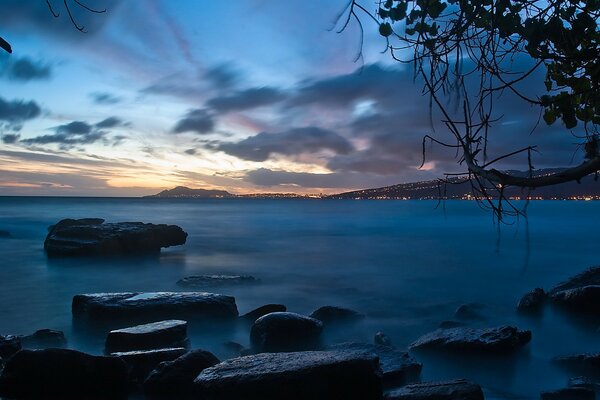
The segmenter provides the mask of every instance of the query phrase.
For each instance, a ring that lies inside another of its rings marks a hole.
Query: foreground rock
[[[226,361],[201,372],[195,381],[198,391],[207,400],[259,399],[264,400],[349,399],[359,399],[363,400],[380,399],[382,394],[381,373],[376,356],[357,352],[341,352],[335,351],[280,353],[267,353],[242,357]]]
[[[64,219],[49,228],[49,232],[44,243],[44,248],[48,256],[105,256],[146,253],[155,253],[160,252],[161,248],[185,244],[187,235],[181,228],[175,225],[159,225],[136,222],[104,223],[103,219],[90,218],[86,219]]]
[[[415,342],[410,345],[410,349],[437,349],[453,351],[459,351],[479,353],[505,353],[515,351],[526,344],[531,340],[531,332],[526,330],[522,331],[513,326],[501,326],[501,327],[482,329],[466,328],[462,327],[447,329],[439,329],[421,337]]]
[[[484,396],[480,386],[471,382],[462,379],[458,380],[435,382],[425,382],[416,384],[412,384],[390,392],[385,395],[385,400],[484,400]]]
[[[196,276],[191,276],[180,279],[177,283],[178,285],[186,287],[192,287],[199,288],[219,286],[234,285],[256,283],[258,280],[251,276],[229,275],[200,275]]]
[[[154,350],[135,351],[125,352],[115,352],[110,355],[121,358],[128,365],[130,377],[136,382],[142,383],[147,377],[161,362],[172,361],[183,355],[188,351],[184,348],[181,347],[177,348],[166,348]]]
[[[581,373],[585,375],[590,374],[595,375],[600,372],[600,353],[584,353],[580,354],[575,354],[557,357],[552,361],[564,368]]]
[[[378,356],[381,369],[384,386],[401,385],[418,380],[422,369],[422,364],[413,359],[407,352],[397,350],[390,346],[378,345],[373,345],[365,343],[352,343],[343,343],[330,346],[326,349],[334,351],[357,352],[365,354],[373,354]]]
[[[180,398],[190,396],[193,392],[193,386],[195,378],[205,369],[213,366],[219,363],[219,359],[209,352],[201,350],[194,350],[174,360],[160,363],[156,369],[154,369],[145,381],[143,387],[146,395],[153,398]]]
[[[595,400],[596,396],[594,391],[590,389],[581,387],[575,387],[571,388],[566,388],[553,391],[548,391],[540,393],[540,399],[543,400]]]
[[[569,279],[550,290],[549,295],[554,303],[565,306],[576,311],[590,313],[600,313],[600,266],[598,267],[593,267]]]
[[[74,296],[72,303],[72,311],[74,316],[80,317],[84,316],[93,319],[106,319],[129,318],[145,319],[180,318],[185,319],[190,318],[211,317],[228,318],[237,317],[238,313],[234,297],[217,294],[198,292],[156,292],[154,293],[106,293],[84,294]]]
[[[268,304],[257,308],[241,316],[241,318],[247,321],[252,322],[256,321],[259,318],[270,313],[279,312],[286,312],[287,310],[286,305],[277,304]]]
[[[580,376],[578,377],[570,378],[568,382],[568,387],[581,387],[590,389],[596,392],[600,392],[600,382],[584,376]]]
[[[164,348],[188,347],[189,343],[187,336],[187,322],[180,320],[167,320],[110,331],[106,340],[106,349],[109,353],[126,351],[159,349]]]
[[[541,288],[536,288],[530,292],[525,294],[519,301],[517,305],[517,310],[522,313],[535,313],[540,311],[546,299],[546,295],[545,291]]]
[[[5,359],[9,358],[11,356],[21,349],[22,347],[21,341],[19,337],[11,335],[1,336],[0,334],[0,358]]]
[[[55,330],[49,329],[42,329],[37,331],[30,335],[22,336],[21,339],[23,347],[31,349],[54,348],[59,348],[66,347],[67,344],[67,340],[63,332]]]
[[[8,360],[0,378],[0,396],[11,398],[71,398],[75,399],[94,398],[100,399],[113,398],[123,398],[127,395],[128,381],[127,366],[123,360],[113,357],[94,356],[73,350],[63,349],[47,349],[43,350],[22,350]]]
[[[311,317],[321,321],[326,325],[337,323],[346,323],[355,322],[364,318],[365,316],[362,314],[350,309],[334,306],[323,306],[313,312],[310,316]]]
[[[320,337],[324,325],[320,321],[313,318],[290,312],[275,312],[263,316],[255,321],[251,329],[250,338],[252,349],[256,352],[279,352],[294,351],[313,350],[319,347]]]

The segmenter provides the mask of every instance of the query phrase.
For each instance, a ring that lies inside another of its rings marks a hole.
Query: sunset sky
[[[79,33],[69,21],[61,1],[53,1],[60,16],[54,19],[44,1],[0,0],[0,35],[13,44],[13,55],[0,54],[0,195],[138,196],[177,186],[226,189],[234,193],[271,192],[328,193],[439,177],[445,172],[459,171],[454,153],[436,148],[428,149],[428,161],[421,170],[421,138],[432,131],[427,97],[422,97],[420,82],[414,82],[410,66],[400,66],[380,51],[386,48],[374,25],[366,24],[363,60],[354,61],[361,41],[355,23],[340,35],[330,28],[348,0],[309,1],[303,0],[170,1],[164,0],[126,1],[106,0],[88,1],[89,6],[108,9],[105,14],[91,14],[74,5],[75,18],[88,33]],[[537,168],[581,162],[570,143],[577,141],[559,126],[534,128],[540,113],[506,95],[499,100],[499,113],[505,116],[493,129],[499,152],[513,150],[525,144],[540,144],[540,154],[534,161]],[[524,167],[522,158],[506,168]],[[442,127],[435,127],[437,136],[447,137]],[[540,88],[533,84],[528,90],[534,92]]]

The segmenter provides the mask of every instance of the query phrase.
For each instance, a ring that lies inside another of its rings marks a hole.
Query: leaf
[[[5,40],[1,37],[0,38],[0,47],[9,53],[12,53],[12,49],[10,44]]]

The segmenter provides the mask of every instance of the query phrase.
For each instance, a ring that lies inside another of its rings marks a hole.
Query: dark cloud
[[[68,135],[86,135],[92,131],[92,126],[86,122],[82,121],[74,121],[67,124],[57,126],[55,129],[57,133]]]
[[[32,119],[38,117],[41,113],[41,109],[37,103],[33,101],[27,101],[19,100],[7,101],[0,97],[0,120],[6,121],[12,123],[20,122]]]
[[[194,110],[190,110],[182,119],[178,121],[173,130],[174,133],[192,132],[203,134],[211,133],[216,125],[213,117],[207,110],[201,109],[196,109]]]
[[[84,121],[73,121],[69,123],[57,126],[54,129],[55,133],[22,140],[20,142],[29,145],[35,145],[58,144],[61,149],[69,149],[77,145],[92,144],[102,140],[106,145],[111,145],[115,146],[124,141],[126,137],[121,135],[111,138],[108,137],[108,133],[105,129],[126,125],[127,124],[115,117],[109,117],[95,124],[91,124]]]
[[[227,89],[232,87],[236,85],[240,78],[240,72],[232,66],[232,64],[224,63],[226,64],[220,64],[209,69],[203,75],[215,88],[220,89]]]
[[[39,136],[34,138],[26,139],[20,141],[28,145],[37,144],[58,144],[65,149],[75,145],[90,144],[94,143],[104,138],[105,133],[96,131],[85,134],[79,134],[59,133]]]
[[[20,137],[20,135],[16,134],[5,134],[3,135],[2,136],[2,142],[5,144],[13,144],[17,142]]]
[[[90,96],[94,102],[95,103],[101,105],[112,105],[120,103],[123,99],[110,93],[104,92],[95,92],[90,94]]]
[[[50,79],[52,70],[50,64],[44,62],[40,60],[33,60],[28,57],[21,57],[21,58],[5,55],[0,58],[0,62],[2,66],[0,71],[0,75],[6,79],[14,81],[20,81],[25,82],[33,80]]]
[[[95,124],[96,128],[112,128],[127,125],[117,117],[109,117]]]
[[[195,155],[196,153],[196,149],[192,148],[188,149],[187,149],[183,152],[186,154],[191,155]]]
[[[240,91],[230,95],[212,98],[205,104],[218,113],[225,113],[235,111],[241,111],[274,104],[282,100],[286,97],[285,93],[276,88],[268,87],[263,87],[259,88],[252,88]]]
[[[296,128],[277,133],[271,133],[263,132],[234,143],[221,143],[217,149],[242,159],[253,161],[265,161],[274,153],[286,155],[297,155],[316,152],[322,150],[329,150],[337,154],[345,154],[350,153],[353,149],[352,145],[347,139],[332,131],[316,127],[306,127],[302,128]]]

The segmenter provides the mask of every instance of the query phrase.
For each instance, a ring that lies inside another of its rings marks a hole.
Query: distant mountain
[[[173,189],[162,191],[156,195],[144,196],[150,198],[230,198],[235,196],[230,193],[223,190],[192,189],[187,187],[182,186],[178,186]]]

